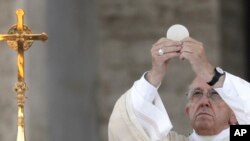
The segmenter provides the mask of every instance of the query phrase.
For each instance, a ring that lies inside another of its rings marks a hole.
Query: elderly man
[[[208,141],[229,141],[229,126],[233,124],[250,124],[250,84],[247,82],[229,73],[224,71],[218,67],[215,68],[208,60],[206,56],[203,44],[189,37],[184,39],[180,42],[162,38],[155,43],[151,50],[152,62],[152,66],[151,70],[147,72],[137,81],[134,84],[117,102],[115,106],[109,122],[109,140],[112,141]],[[187,137],[170,130],[173,128],[166,110],[157,91],[167,71],[169,62],[173,57],[178,57],[189,61],[196,76],[196,77],[191,85],[187,96],[188,100],[185,110],[190,120],[191,125],[193,129],[193,133]]]

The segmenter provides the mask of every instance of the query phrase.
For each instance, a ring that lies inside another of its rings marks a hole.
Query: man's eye
[[[192,93],[194,94],[192,95],[197,96],[202,95],[202,92],[200,91],[196,91]]]
[[[220,95],[215,91],[211,93],[211,98],[216,99],[221,99]]]
[[[215,91],[214,91],[210,93],[212,94],[210,95],[220,95]]]

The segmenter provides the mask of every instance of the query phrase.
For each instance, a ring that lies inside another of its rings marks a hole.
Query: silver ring
[[[162,48],[158,50],[159,57],[160,56],[161,56],[165,54],[164,50]]]

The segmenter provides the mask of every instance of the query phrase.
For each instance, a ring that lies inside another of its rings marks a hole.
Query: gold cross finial
[[[17,20],[17,24],[13,26],[9,29],[8,34],[0,34],[0,41],[3,40],[7,41],[7,44],[13,49],[17,51],[18,55],[17,59],[18,77],[17,75],[18,82],[17,82],[15,87],[15,91],[17,94],[18,115],[18,126],[17,141],[25,141],[24,114],[24,109],[25,93],[27,88],[26,84],[24,80],[24,51],[28,50],[31,46],[32,45],[34,40],[38,40],[45,41],[49,38],[48,37],[46,33],[38,34],[32,34],[31,30],[28,26],[24,25],[24,20],[23,22],[25,12],[21,9],[16,10]]]
[[[16,12],[17,18],[17,29],[20,34],[23,32],[23,23],[24,25],[23,21],[24,11],[22,9],[18,9]]]

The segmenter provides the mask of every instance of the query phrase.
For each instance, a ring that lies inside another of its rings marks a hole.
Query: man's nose
[[[200,102],[201,106],[210,106],[210,100],[208,96],[207,95],[203,95],[201,99],[200,98]]]

